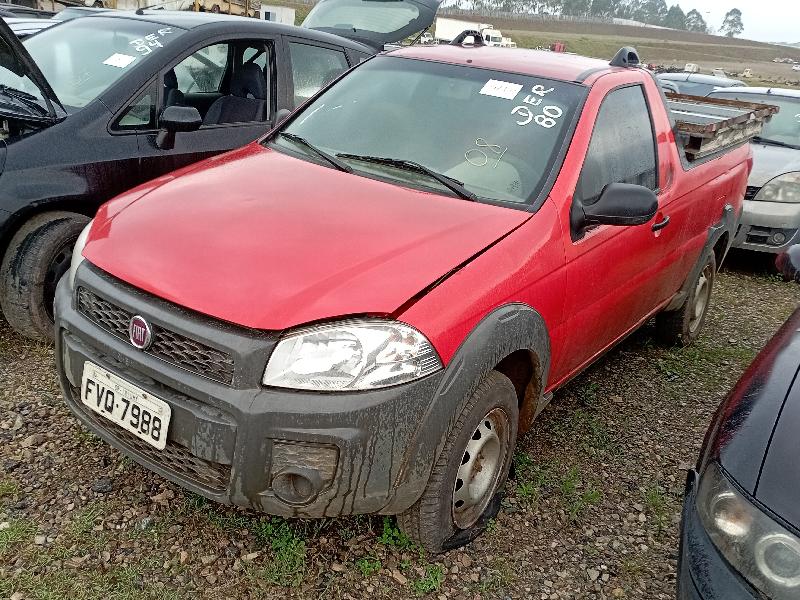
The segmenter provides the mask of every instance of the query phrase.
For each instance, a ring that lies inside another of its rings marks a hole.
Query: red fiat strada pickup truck
[[[286,516],[317,517],[359,513],[397,514],[401,528],[430,551],[442,551],[472,540],[496,512],[518,434],[528,429],[555,390],[654,315],[668,341],[686,343],[696,338],[705,318],[716,271],[733,238],[751,163],[749,146],[741,142],[691,162],[679,144],[661,91],[650,72],[625,65],[639,60],[630,52],[609,62],[543,52],[454,45],[404,48],[369,60],[321,92],[259,142],[147,183],[107,203],[80,237],[72,267],[59,286],[56,303],[57,357],[66,402],[86,427],[146,467],[207,498]]]

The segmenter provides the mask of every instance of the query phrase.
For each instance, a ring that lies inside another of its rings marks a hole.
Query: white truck
[[[479,31],[485,44],[489,46],[503,46],[503,37],[501,31],[494,29],[492,25],[488,24],[442,17],[436,18],[434,37],[437,43],[449,43],[464,31],[470,30]]]

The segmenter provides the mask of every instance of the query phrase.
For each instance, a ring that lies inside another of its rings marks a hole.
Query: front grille
[[[122,448],[138,455],[182,479],[215,492],[223,492],[227,489],[231,475],[231,466],[204,460],[195,456],[185,447],[169,440],[164,450],[158,450],[116,424],[98,415],[80,402],[78,388],[72,388],[72,404],[96,427],[105,431],[114,437]]]
[[[751,186],[747,186],[745,195],[744,199],[747,200],[753,200],[761,188],[759,187]]]
[[[233,382],[234,362],[230,355],[220,350],[208,346],[198,341],[159,325],[152,325],[153,333],[153,344],[144,352],[185,370],[228,385]],[[77,310],[102,329],[123,340],[127,340],[129,323],[134,314],[118,306],[83,287],[77,289]]]

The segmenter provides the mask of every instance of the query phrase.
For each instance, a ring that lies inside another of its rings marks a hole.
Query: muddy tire
[[[707,315],[717,271],[714,251],[709,251],[703,257],[702,266],[690,285],[686,302],[678,310],[660,313],[656,319],[656,328],[659,339],[667,345],[687,346],[696,340],[701,331]]]
[[[465,545],[480,535],[499,510],[502,490],[508,475],[516,440],[518,421],[518,402],[514,386],[508,378],[493,370],[486,376],[463,406],[455,422],[445,434],[444,444],[421,498],[405,512],[398,516],[398,524],[405,533],[429,552],[438,553]]]
[[[35,216],[22,226],[10,241],[0,266],[0,306],[7,321],[16,331],[29,338],[42,341],[52,341],[54,324],[53,311],[55,287],[59,279],[69,268],[73,247],[79,234],[89,221],[84,215],[68,212],[50,212]]]

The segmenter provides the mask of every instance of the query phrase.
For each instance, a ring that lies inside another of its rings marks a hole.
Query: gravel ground
[[[0,320],[0,597],[18,600],[32,598],[394,598],[432,597],[474,600],[492,598],[674,598],[678,529],[685,472],[695,460],[712,412],[740,373],[800,301],[800,289],[770,274],[766,261],[746,261],[739,255],[718,278],[713,307],[702,338],[690,349],[667,349],[653,342],[651,325],[644,327],[566,388],[558,392],[532,433],[521,440],[502,512],[484,536],[465,549],[438,556],[423,555],[397,529],[393,519],[365,517],[293,522],[209,504],[139,467],[80,428],[62,403],[53,369],[52,349],[22,341]]]

